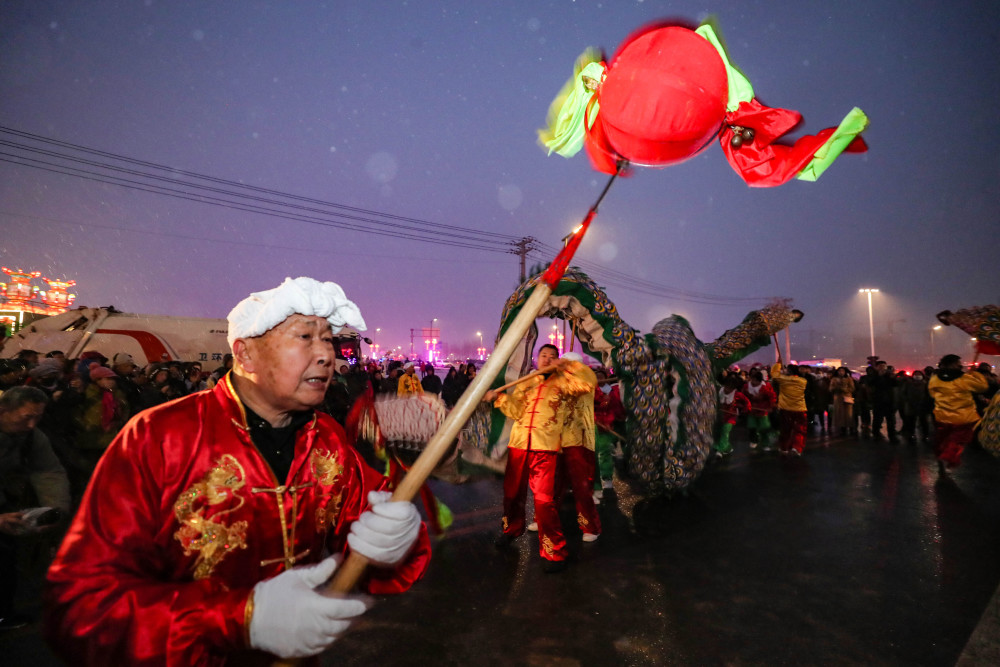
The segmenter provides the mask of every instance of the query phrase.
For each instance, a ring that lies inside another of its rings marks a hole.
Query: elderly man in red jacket
[[[358,596],[326,597],[316,590],[334,571],[348,548],[367,557],[375,565],[363,586],[372,594],[403,592],[423,575],[431,555],[426,531],[412,503],[390,501],[385,478],[367,466],[346,440],[342,429],[330,416],[317,411],[333,374],[333,332],[347,325],[364,330],[360,312],[337,285],[300,277],[246,298],[230,312],[228,334],[235,368],[210,391],[193,394],[140,413],[126,425],[100,461],[76,517],[48,574],[45,635],[59,654],[73,665],[211,665],[268,661],[267,653],[284,658],[316,655],[327,648],[367,606]]]

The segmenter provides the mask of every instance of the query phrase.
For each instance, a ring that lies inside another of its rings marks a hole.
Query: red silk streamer
[[[786,183],[797,175],[812,159],[836,128],[827,128],[814,135],[803,136],[790,145],[778,144],[777,140],[800,123],[802,117],[797,111],[768,107],[754,99],[747,102],[741,102],[738,109],[726,116],[726,125],[719,136],[720,145],[728,161],[750,187],[773,187]],[[754,139],[743,144],[738,148],[734,148],[731,143],[734,133],[731,126],[750,127],[754,132]],[[856,137],[843,152],[865,152],[867,147],[862,137]]]
[[[588,229],[592,220],[596,214],[596,208],[591,208],[583,222],[571,236],[563,248],[554,259],[542,277],[543,282],[553,290],[555,290]]]

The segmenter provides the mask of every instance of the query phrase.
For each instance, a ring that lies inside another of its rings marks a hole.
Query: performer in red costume
[[[334,370],[333,332],[347,325],[364,330],[360,312],[337,285],[300,277],[244,299],[229,315],[229,339],[235,361],[233,370],[214,387],[140,413],[125,426],[98,465],[79,511],[47,576],[45,635],[58,654],[74,665],[208,665],[268,662],[267,652],[285,658],[319,655],[367,608],[359,596],[327,597],[314,590],[333,574],[344,551],[355,549],[374,564],[363,585],[370,594],[401,593],[422,576],[431,557],[427,533],[412,502],[390,502],[383,477],[366,465],[346,440],[342,428],[329,416],[314,410],[322,401]]]
[[[714,448],[714,454],[719,457],[727,456],[732,453],[733,447],[730,441],[730,435],[741,412],[745,414],[751,411],[751,403],[746,395],[741,391],[742,379],[738,374],[732,373],[725,378],[719,391],[718,402],[718,432]]]
[[[484,397],[484,401],[495,401],[495,406],[514,421],[509,441],[504,483],[504,514],[502,520],[502,532],[494,543],[499,548],[505,548],[525,531],[525,502],[529,485],[534,496],[535,518],[538,526],[540,556],[545,560],[544,570],[549,573],[558,572],[565,568],[567,549],[556,502],[556,480],[561,439],[566,411],[561,407],[571,398],[593,390],[593,385],[577,380],[566,365],[576,363],[558,360],[558,348],[547,344],[538,349],[537,366],[543,372],[519,384],[508,394],[489,390]]]
[[[750,450],[755,450],[760,446],[763,451],[770,451],[772,447],[772,426],[770,422],[770,415],[777,402],[777,397],[769,382],[765,381],[761,369],[754,368],[749,371],[749,379],[743,389],[743,393],[747,396],[751,406],[750,413],[747,417],[747,424]]]

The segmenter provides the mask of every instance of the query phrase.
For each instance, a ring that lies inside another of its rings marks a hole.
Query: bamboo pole
[[[509,388],[522,383],[538,375],[549,372],[556,369],[556,366],[547,366],[547,367],[533,371],[512,381],[492,390],[498,393],[502,392]]]
[[[498,342],[492,355],[468,387],[419,457],[393,492],[392,501],[411,501],[436,467],[487,392],[489,385],[501,372],[562,277],[597,211],[599,205],[617,177],[627,167],[627,162],[620,161],[617,169],[579,227],[564,238],[565,246],[554,259],[514,320]],[[353,550],[322,591],[328,594],[340,594],[350,592],[361,578],[370,560]],[[293,667],[301,663],[297,659],[287,660],[277,659],[271,667]]]
[[[435,435],[393,492],[392,501],[409,501],[413,499],[451,445],[486,393],[491,382],[502,370],[552,292],[552,288],[541,282],[534,290],[516,318],[495,348],[493,353],[446,418]],[[335,572],[334,576],[324,589],[324,593],[341,594],[350,592],[361,578],[370,562],[367,557],[353,551]],[[271,667],[294,667],[301,662],[295,659],[274,661]]]
[[[502,370],[552,292],[549,286],[541,282],[534,290],[523,308],[496,347],[493,353],[441,425],[439,429],[393,492],[392,501],[411,501],[443,457],[449,450],[453,442],[478,405],[489,388],[489,384]],[[343,593],[351,591],[363,574],[369,562],[367,558],[353,551],[335,574],[327,588],[328,592]]]

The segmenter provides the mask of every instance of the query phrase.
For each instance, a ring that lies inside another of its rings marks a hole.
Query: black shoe
[[[500,533],[494,540],[494,545],[498,550],[503,550],[509,547],[510,545],[516,538],[515,536],[504,533]]]
[[[545,560],[543,567],[543,572],[548,574],[561,572],[566,569],[568,563],[564,560],[555,561],[553,560]]]
[[[939,475],[943,476],[947,476],[948,474],[945,462],[939,459],[937,462],[939,473]]]
[[[18,614],[12,614],[1,618],[0,619],[0,631],[17,629],[25,627],[31,623],[31,619],[26,616]]]

